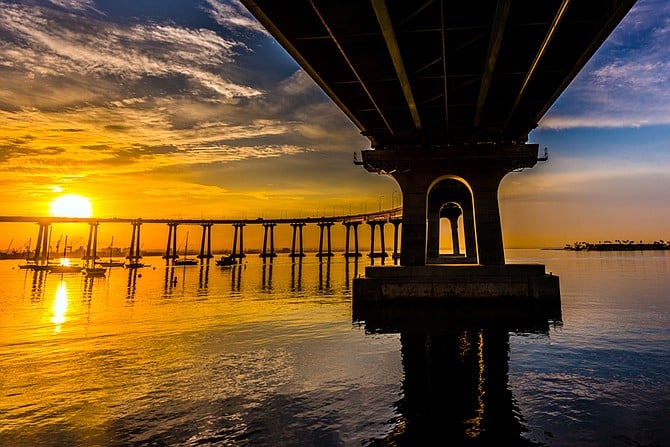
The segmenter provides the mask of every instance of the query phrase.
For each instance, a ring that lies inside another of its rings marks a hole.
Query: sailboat
[[[49,272],[54,273],[78,273],[82,271],[83,267],[78,265],[69,263],[69,259],[67,255],[67,248],[68,250],[67,241],[67,234],[65,240],[65,247],[63,252],[63,256],[59,264],[49,264],[48,267]]]
[[[198,261],[196,259],[185,257],[187,256],[188,242],[188,233],[187,231],[186,237],[184,254],[184,258],[178,258],[173,260],[173,265],[197,265]]]
[[[109,248],[109,260],[107,261],[96,262],[97,265],[104,267],[123,267],[125,263],[122,261],[115,260],[112,258],[113,248],[113,244],[114,238],[112,237]]]
[[[28,242],[26,245],[26,264],[23,264],[19,265],[19,269],[33,269],[33,268],[35,264],[34,260],[30,258],[31,250],[31,238],[29,238]]]

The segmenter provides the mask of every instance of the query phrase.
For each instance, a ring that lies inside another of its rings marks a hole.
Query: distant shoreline
[[[578,242],[571,244],[566,244],[561,250],[578,251],[639,251],[662,250],[670,250],[670,243],[662,240],[651,243],[635,243],[632,241],[626,240],[622,241],[598,243]]]

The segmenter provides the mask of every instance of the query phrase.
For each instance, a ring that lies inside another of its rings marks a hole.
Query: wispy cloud
[[[207,0],[208,7],[204,9],[221,25],[232,30],[240,30],[245,31],[250,30],[262,34],[268,35],[268,32],[260,25],[256,19],[251,16],[244,6],[236,0],[227,3],[217,0]]]
[[[0,31],[10,36],[0,44],[0,66],[23,72],[32,77],[52,77],[76,75],[93,75],[100,78],[116,78],[126,83],[140,80],[148,76],[161,78],[182,77],[192,84],[191,89],[203,89],[222,98],[250,97],[262,94],[258,89],[231,81],[226,75],[226,69],[231,67],[236,51],[246,48],[243,43],[222,38],[216,32],[206,29],[192,29],[166,24],[146,24],[124,25],[42,8],[0,3],[3,13],[0,17]]]
[[[670,3],[664,0],[640,0],[577,78],[540,122],[541,127],[554,129],[584,127],[632,127],[661,124],[670,124],[670,46],[666,45],[670,38]]]
[[[47,0],[52,4],[66,9],[79,10],[85,10],[89,9],[92,10],[96,10],[95,5],[95,0]]]

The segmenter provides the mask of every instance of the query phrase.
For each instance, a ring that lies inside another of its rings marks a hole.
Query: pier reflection
[[[470,312],[461,309],[433,306],[398,307],[354,308],[354,321],[364,322],[367,333],[399,333],[400,337],[404,375],[402,396],[396,403],[397,416],[394,429],[386,437],[372,440],[369,445],[397,446],[438,445],[442,439],[456,445],[479,446],[499,445],[526,446],[539,445],[521,436],[527,430],[509,386],[508,378],[510,349],[509,334],[514,331],[548,335],[550,324],[561,316],[531,315],[487,316],[486,309],[474,309]]]
[[[303,268],[302,257],[301,257],[296,261],[292,262],[291,269],[291,276],[290,289],[292,292],[301,291],[302,289],[302,270]]]
[[[207,295],[208,291],[210,261],[209,257],[204,259],[201,259],[199,270],[198,289],[198,296],[203,296]]]
[[[31,302],[39,302],[42,300],[44,293],[44,287],[47,274],[47,271],[43,270],[32,270],[31,295]]]
[[[236,292],[240,292],[241,288],[242,278],[242,270],[246,268],[246,264],[237,264],[232,267],[231,276],[231,291]]]
[[[136,289],[138,273],[138,269],[130,268],[132,269],[127,269],[128,273],[126,292],[126,301],[130,303],[134,302],[136,293]]]
[[[171,294],[173,289],[176,285],[178,281],[175,273],[175,269],[174,265],[170,264],[166,264],[164,279],[164,289],[163,293],[164,297],[169,297]]]
[[[331,259],[329,256],[326,260],[319,263],[318,280],[318,291],[323,293],[331,291]],[[325,269],[325,274],[323,273]]]
[[[263,258],[262,269],[262,277],[261,288],[263,291],[270,292],[272,291],[272,282],[273,264],[272,259],[274,259],[270,257],[268,258]]]

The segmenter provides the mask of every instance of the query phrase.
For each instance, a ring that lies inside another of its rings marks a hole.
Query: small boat
[[[33,270],[37,264],[33,258],[32,260],[30,256],[31,250],[30,252],[31,244],[31,240],[30,238],[26,246],[26,264],[22,264],[18,266],[20,270],[21,269],[26,269]]]
[[[74,265],[58,264],[53,265],[49,265],[47,269],[50,273],[78,273],[82,271],[84,267],[82,266]]]
[[[185,258],[181,259],[174,259],[173,261],[173,265],[177,266],[184,265],[197,265],[198,263],[199,262],[195,259],[189,258]]]
[[[223,266],[228,266],[235,265],[238,263],[236,259],[233,255],[228,255],[230,256],[223,256],[219,259],[215,261],[216,265]]]
[[[132,261],[134,262],[129,262],[125,264],[124,265],[125,268],[142,268],[146,266],[146,265],[140,262]]]
[[[191,258],[187,258],[188,238],[188,233],[187,231],[186,237],[184,253],[184,258],[177,258],[173,260],[173,265],[177,266],[184,265],[197,265],[199,260]]]
[[[47,264],[47,270],[51,273],[77,273],[81,272],[84,267],[74,264],[69,263],[70,260],[67,253],[68,249],[67,240],[68,242],[68,238],[66,235],[65,240],[65,247],[63,251],[63,255],[59,263]],[[60,239],[58,243],[60,245]],[[71,251],[72,247],[69,247]]]
[[[101,277],[105,276],[107,268],[95,267],[86,267],[81,270],[81,271],[84,275],[92,277]]]
[[[96,265],[98,265],[102,267],[121,267],[125,266],[125,262],[123,261],[114,260],[112,257],[113,249],[113,244],[114,238],[112,237],[109,248],[109,259],[108,261],[104,261],[96,262]]]

